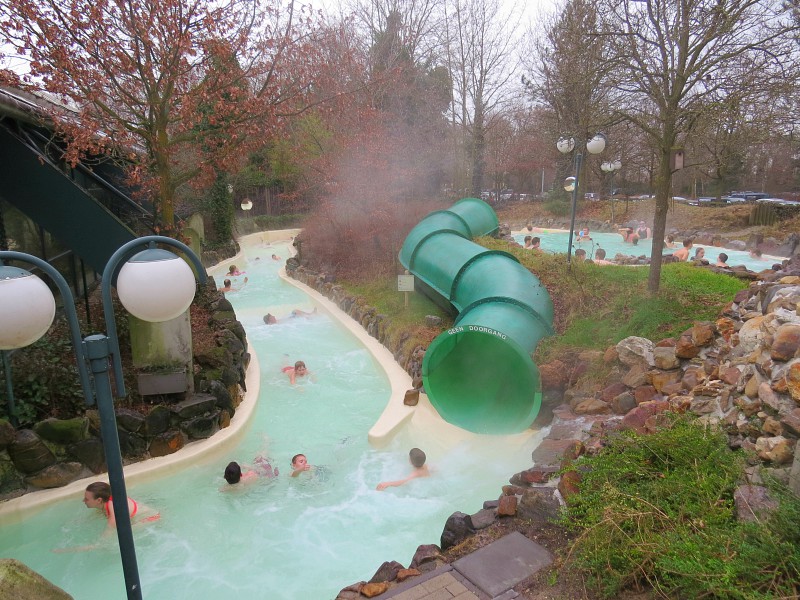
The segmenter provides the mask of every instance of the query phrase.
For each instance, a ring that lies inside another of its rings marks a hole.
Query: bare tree
[[[465,146],[469,149],[472,175],[471,184],[473,193],[479,195],[483,187],[486,159],[486,133],[493,125],[493,119],[515,100],[516,95],[513,84],[517,62],[515,52],[519,19],[515,18],[515,7],[509,12],[502,12],[498,0],[450,0],[446,6],[447,25],[445,29],[448,65],[454,85],[454,97],[451,116],[453,124],[460,128],[468,142]]]
[[[784,86],[787,80],[796,82],[795,63],[797,25],[790,12],[781,2],[770,0],[658,0],[640,1],[598,0],[598,13],[604,16],[601,31],[609,43],[610,52],[608,72],[615,91],[614,103],[620,117],[633,123],[646,134],[656,155],[654,236],[648,287],[652,294],[659,290],[663,245],[673,169],[670,159],[675,148],[685,143],[688,137],[702,121],[716,118],[743,100],[764,90]]]
[[[438,41],[436,31],[441,25],[441,7],[443,0],[350,0],[348,6],[354,17],[358,28],[369,43],[374,44],[387,32],[394,29],[393,22],[400,21],[402,26],[396,29],[395,43],[396,47],[387,49],[389,54],[396,57],[406,57],[416,64],[431,61],[437,54]]]
[[[599,19],[594,0],[573,0],[565,4],[561,12],[553,15],[543,22],[541,35],[530,34],[530,46],[535,50],[524,59],[527,74],[522,77],[528,92],[534,101],[550,108],[551,119],[546,124],[547,134],[551,142],[548,149],[550,155],[555,156],[555,140],[562,136],[571,136],[581,145],[601,130],[608,129],[611,123],[608,105],[608,89],[605,82],[607,42],[599,33]],[[586,182],[590,165],[584,162],[579,181]],[[572,167],[563,159],[558,170],[563,174]]]

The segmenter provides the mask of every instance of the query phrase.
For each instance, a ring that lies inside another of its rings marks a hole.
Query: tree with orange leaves
[[[23,85],[34,90],[43,88],[63,101],[63,108],[52,115],[59,131],[66,141],[65,160],[73,164],[89,155],[108,154],[121,158],[129,166],[130,181],[155,202],[158,230],[173,230],[175,203],[187,186],[204,187],[243,156],[253,141],[261,142],[284,114],[297,112],[310,79],[304,67],[311,24],[307,14],[291,1],[283,8],[279,0],[158,0],[0,0],[0,39],[14,47],[19,58],[27,59],[30,71],[22,77]]]

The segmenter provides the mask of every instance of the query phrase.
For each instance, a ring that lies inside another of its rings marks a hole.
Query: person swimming
[[[231,485],[253,481],[259,477],[273,478],[279,475],[278,467],[273,468],[269,460],[262,456],[257,456],[254,460],[253,469],[243,470],[238,462],[232,461],[225,468],[223,476],[227,483]]]
[[[284,319],[279,319],[274,315],[267,313],[263,318],[263,322],[268,325],[275,324],[282,320],[290,319],[300,317],[304,317],[309,318],[317,314],[317,309],[316,307],[311,311],[307,311],[297,308],[292,310],[289,316]]]
[[[242,289],[246,285],[248,281],[248,277],[245,277],[242,286],[238,287],[233,287],[232,283],[230,279],[225,279],[223,283],[223,287],[218,288],[218,291],[223,293],[230,292],[236,292]]]
[[[103,482],[95,482],[88,485],[85,490],[83,502],[87,508],[94,509],[100,509],[107,518],[109,528],[115,528],[116,522],[110,484]],[[132,518],[141,512],[145,512],[135,500],[128,498],[129,516]],[[161,516],[157,513],[146,518],[145,520],[156,520]]]
[[[311,372],[307,368],[303,361],[297,361],[293,367],[289,365],[282,368],[282,372],[287,373],[291,385],[295,385],[297,378],[307,376],[311,376]]]
[[[291,476],[296,477],[302,473],[310,470],[314,467],[308,463],[307,458],[304,454],[296,454],[291,460],[292,471]]]

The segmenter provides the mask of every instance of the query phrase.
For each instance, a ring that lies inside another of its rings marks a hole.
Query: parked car
[[[755,202],[761,199],[769,198],[769,194],[762,192],[757,192],[745,191],[743,192],[731,192],[727,197],[742,199],[739,201]]]
[[[514,194],[513,190],[509,189],[503,189],[500,194],[500,198],[502,201],[506,201],[511,200]]]
[[[800,205],[800,201],[791,200],[787,200],[780,198],[761,198],[756,200],[757,203],[763,203],[775,205],[788,206],[793,206]]]
[[[599,200],[600,198],[598,194],[596,193],[590,192],[586,192],[584,195],[585,199],[590,200]]]

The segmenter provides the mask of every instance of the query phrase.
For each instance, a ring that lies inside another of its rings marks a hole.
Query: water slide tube
[[[415,288],[457,316],[453,327],[436,338],[425,353],[422,366],[424,387],[431,403],[445,420],[471,432],[493,434],[517,433],[529,427],[538,414],[541,404],[541,386],[538,368],[530,357],[541,337],[552,334],[553,304],[549,294],[539,280],[509,253],[489,250],[471,241],[473,237],[492,234],[498,230],[497,216],[489,205],[478,199],[465,197],[446,210],[431,213],[416,225],[406,238],[399,256],[404,267],[415,276]]]

